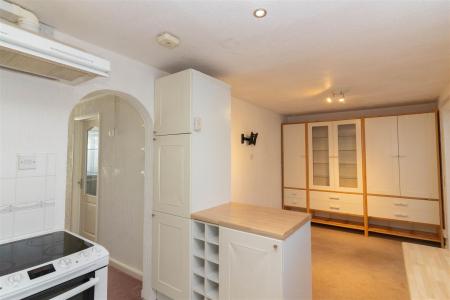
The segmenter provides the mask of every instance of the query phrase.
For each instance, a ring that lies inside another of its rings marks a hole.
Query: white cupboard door
[[[168,213],[183,217],[189,217],[190,213],[190,134],[183,134],[179,135],[157,136],[155,140],[154,147],[154,199],[153,210]]]
[[[156,135],[174,134],[187,133],[191,132],[191,97],[192,93],[191,88],[191,71],[183,71],[156,80],[155,83],[155,128],[154,128]]]
[[[220,274],[220,280],[219,299],[224,300],[239,300],[282,299],[282,242],[278,240],[236,230],[220,227],[220,232],[219,236],[220,242],[219,256]]]
[[[430,198],[435,199],[439,199],[438,182],[436,132],[436,122],[434,113],[425,113],[427,114],[404,115],[398,117],[399,154],[400,170],[400,190],[402,196]]]
[[[329,189],[334,186],[333,167],[332,161],[333,151],[333,147],[332,122],[321,122],[319,123],[313,123],[309,124],[308,141],[309,139],[309,180],[310,188],[321,189]]]
[[[153,215],[152,226],[152,286],[159,292],[173,299],[188,299],[190,292],[189,254],[190,226],[190,220],[183,218],[167,214],[155,212]]]
[[[361,124],[359,119],[355,120],[337,121],[333,123],[333,160],[335,179],[334,177],[335,189],[339,191],[350,192],[362,192],[362,166],[361,143]]]
[[[306,188],[306,154],[305,149],[305,124],[285,124],[283,127],[283,173],[284,187],[297,188]]]
[[[394,195],[400,195],[400,177],[399,172],[398,149],[397,116],[384,117],[370,118],[365,119],[365,132],[366,154],[366,170],[367,192],[371,194]]]

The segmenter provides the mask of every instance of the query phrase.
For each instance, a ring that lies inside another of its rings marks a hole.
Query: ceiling
[[[279,113],[288,114],[352,109],[435,100],[450,81],[450,1],[290,1],[286,0],[266,1],[231,0],[227,1],[199,1],[183,0],[173,1],[137,0],[120,1],[116,0],[13,0],[18,4],[35,12],[43,22],[78,38],[125,55],[169,72],[174,72],[191,67],[231,83],[233,96],[261,105]],[[163,48],[154,41],[156,36],[165,30],[181,38],[181,45],[174,49]],[[326,103],[325,98],[334,90],[344,90],[347,103]],[[259,7],[267,8],[268,16],[262,19],[252,17],[253,10]]]

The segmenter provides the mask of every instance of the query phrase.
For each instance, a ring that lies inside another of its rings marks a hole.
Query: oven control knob
[[[72,260],[69,258],[63,258],[61,259],[60,259],[58,263],[61,267],[65,268],[69,267],[72,263]]]
[[[92,253],[92,249],[88,248],[90,249],[87,249],[82,252],[83,256],[87,258],[88,257],[90,257]]]
[[[8,277],[8,279],[9,283],[13,285],[17,285],[22,279],[23,278],[22,274],[18,273],[20,274],[14,274]]]

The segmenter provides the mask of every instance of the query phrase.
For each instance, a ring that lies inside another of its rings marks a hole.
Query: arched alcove
[[[77,231],[73,225],[74,213],[73,215],[74,192],[74,187],[76,190],[76,171],[74,167],[74,160],[76,155],[75,142],[76,138],[75,133],[77,121],[92,119],[96,116],[102,119],[108,118],[107,114],[113,114],[117,113],[114,109],[110,109],[108,105],[105,106],[105,110],[101,113],[95,110],[95,103],[101,101],[105,105],[109,100],[113,108],[116,101],[124,101],[134,109],[140,117],[143,129],[143,142],[142,147],[138,150],[143,151],[144,157],[142,168],[143,183],[142,224],[142,264],[140,269],[128,266],[119,262],[115,262],[120,267],[131,275],[141,278],[150,274],[151,252],[151,237],[152,183],[151,161],[152,157],[151,140],[153,129],[153,123],[149,113],[138,99],[128,94],[122,92],[110,90],[100,90],[90,93],[82,98],[73,109],[70,115],[69,120],[67,162],[66,198],[65,223],[65,228],[71,231]],[[103,128],[103,130],[108,130],[108,135],[113,135],[117,132],[111,132],[111,128]],[[99,185],[102,186],[103,174],[99,174]],[[144,288],[151,292],[150,285],[144,284]],[[111,262],[114,264],[114,256]],[[143,283],[151,281],[143,280]],[[102,203],[99,203],[101,209]],[[105,171],[101,168],[101,172]]]

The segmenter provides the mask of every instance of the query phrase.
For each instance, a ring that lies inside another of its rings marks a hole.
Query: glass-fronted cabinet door
[[[332,122],[321,122],[319,123],[309,123],[309,130],[309,184],[310,188],[316,189],[329,190],[334,185],[333,176],[332,151],[333,138],[332,133]]]
[[[362,192],[362,173],[361,150],[361,129],[360,120],[349,120],[347,121],[343,121],[333,122],[334,148],[334,153],[332,156],[334,159],[334,167],[336,190],[354,192]]]

